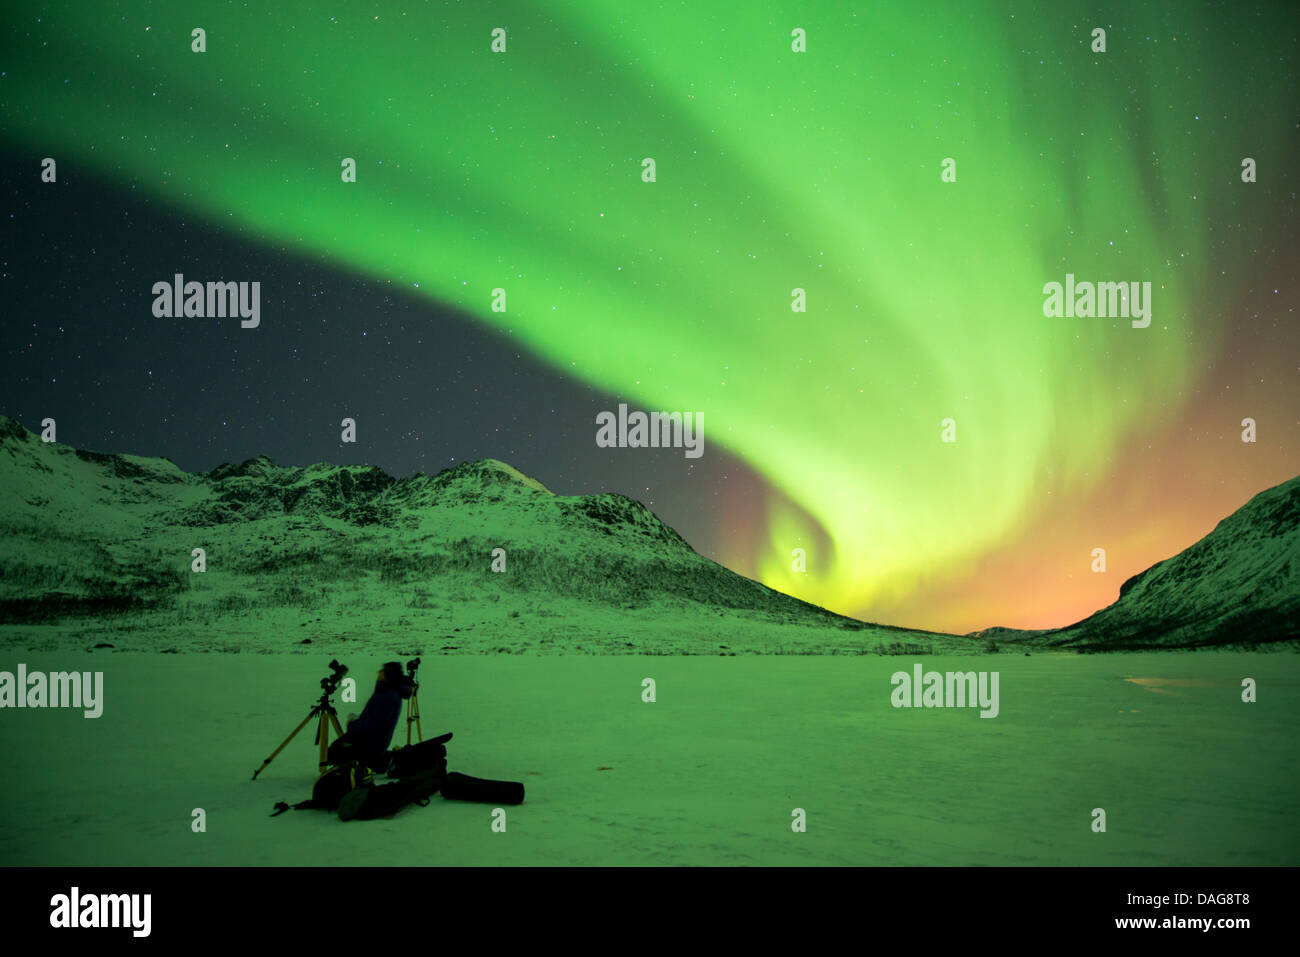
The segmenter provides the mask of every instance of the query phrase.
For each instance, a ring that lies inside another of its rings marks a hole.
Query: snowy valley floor
[[[0,710],[0,743],[10,781],[0,811],[0,864],[67,865],[1291,865],[1300,864],[1300,772],[1294,759],[1300,716],[1300,656],[1253,653],[815,657],[425,656],[421,699],[426,738],[450,729],[449,767],[479,776],[524,781],[528,800],[507,812],[506,833],[491,831],[491,806],[435,800],[386,820],[344,823],[324,812],[296,811],[269,818],[274,802],[306,799],[315,776],[315,749],[307,729],[253,782],[252,772],[309,711],[331,655],[24,651],[10,644],[0,656],[0,670],[104,672],[103,717],[91,720],[72,710]],[[999,671],[1000,715],[982,720],[975,709],[894,709],[889,676],[920,661],[928,671]],[[352,648],[344,661],[359,680],[392,655]],[[1241,702],[1242,678],[1258,681],[1258,704]],[[206,810],[207,833],[191,832],[192,809]],[[794,808],[807,811],[807,833],[790,830]],[[341,714],[360,709],[370,688],[364,680],[358,704],[335,701]],[[1091,831],[1093,808],[1107,812],[1106,833]],[[657,702],[640,700],[645,677],[657,682]]]

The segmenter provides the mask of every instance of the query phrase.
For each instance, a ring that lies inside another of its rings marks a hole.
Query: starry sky
[[[503,459],[563,495],[615,490],[644,501],[703,554],[791,594],[870,621],[946,630],[1066,625],[1113,601],[1124,579],[1191,544],[1252,495],[1300,473],[1300,327],[1296,326],[1296,15],[1291,5],[1087,4],[810,4],[776,3],[526,4],[100,3],[5,9],[0,47],[0,196],[6,204],[0,279],[4,371],[0,409],[35,430],[48,414],[68,445],[168,457],[190,471],[266,453],[280,463],[358,462],[404,476],[486,456]],[[178,273],[200,281],[260,281],[261,327],[244,331],[237,319],[155,318],[151,286]],[[703,412],[705,451],[597,448],[595,414],[623,402],[634,408]],[[1151,327],[1117,319],[1045,318],[1042,287],[1069,274],[1091,281],[1150,281]],[[339,444],[342,417],[357,419],[359,443]],[[356,183],[340,181],[341,158],[356,158]],[[1242,418],[1257,420],[1258,442],[1240,441]],[[57,159],[57,183],[40,182],[45,156]],[[1242,158],[1256,159],[1258,182],[1241,182]],[[191,52],[192,28],[206,30],[206,53]],[[806,290],[807,312],[791,312],[792,289]],[[790,50],[794,28],[806,30],[807,53]],[[1107,549],[1108,571],[1091,572],[1096,547]],[[492,289],[506,289],[507,311],[492,312]],[[792,569],[791,549],[806,550],[806,572]],[[491,51],[495,27],[506,30],[506,52]],[[1094,27],[1106,30],[1106,52],[1092,51]],[[956,422],[956,442],[940,441],[946,418]]]

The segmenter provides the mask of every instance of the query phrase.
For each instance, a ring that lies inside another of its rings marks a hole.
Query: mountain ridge
[[[519,617],[531,606],[534,623],[550,617],[573,633],[600,619],[592,643],[606,646],[637,613],[679,628],[673,647],[690,654],[688,620],[699,644],[731,651],[749,639],[712,638],[714,631],[764,632],[762,647],[780,649],[812,634],[805,652],[864,650],[907,639],[964,646],[957,636],[864,623],[785,595],[703,557],[641,502],[616,492],[564,497],[498,459],[463,462],[434,474],[394,478],[377,467],[362,465],[281,466],[265,455],[188,474],[168,460],[80,450],[41,440],[5,416],[0,419],[0,485],[14,504],[4,519],[6,547],[0,562],[0,621],[11,624],[84,623],[89,616],[128,616],[148,624],[164,618],[179,627],[195,622],[220,631],[234,619],[282,621],[309,616],[325,626],[327,614],[362,620],[347,603],[362,604],[381,630],[423,619],[426,631],[452,641],[465,614],[483,614],[482,623]],[[191,571],[194,548],[204,548],[205,572]],[[519,605],[511,614],[495,611],[504,602]],[[521,638],[512,648],[542,643]],[[625,639],[618,650],[643,646]]]
[[[334,607],[328,583],[351,579],[345,590],[366,592],[361,579],[377,578],[365,601],[384,621],[394,600],[407,608],[437,607],[451,621],[457,600],[476,607],[514,600],[534,606],[538,617],[567,617],[575,631],[595,606],[617,614],[756,617],[764,628],[810,628],[818,636],[803,653],[875,649],[981,651],[1003,642],[1016,646],[1083,651],[1266,645],[1300,641],[1300,476],[1258,493],[1192,546],[1123,581],[1115,602],[1080,621],[1057,629],[1020,630],[994,626],[961,636],[862,622],[783,594],[708,560],[641,502],[616,492],[564,497],[496,458],[462,462],[431,475],[396,477],[369,465],[281,466],[265,455],[188,474],[168,458],[97,452],[44,442],[9,416],[0,415],[0,486],[9,500],[0,570],[0,623],[40,623],[116,614],[143,616],[174,613],[178,627],[196,619],[210,626],[230,612],[286,616]],[[221,576],[189,575],[193,547],[207,547]],[[547,602],[577,602],[565,615],[539,607]],[[675,648],[693,654],[685,623]],[[503,548],[505,575],[488,571]],[[768,636],[763,647],[785,649],[782,640]],[[623,631],[620,621],[606,621],[608,630]],[[730,651],[735,639],[716,643]]]
[[[1300,480],[1298,476],[1256,494],[1191,546],[1124,580],[1114,603],[1073,624],[1054,629],[1022,631],[993,627],[970,635],[1051,647],[1103,650],[1279,645],[1300,640]]]

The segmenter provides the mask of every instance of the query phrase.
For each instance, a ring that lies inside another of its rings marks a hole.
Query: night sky
[[[1091,5],[1044,14],[1037,4],[888,5],[739,3],[565,4],[563,14],[518,4],[187,5],[95,2],[5,10],[0,48],[0,198],[3,202],[0,410],[35,431],[51,415],[67,445],[168,458],[190,471],[265,454],[283,464],[368,463],[399,477],[484,457],[500,458],[564,495],[617,490],[645,502],[703,554],[789,593],[871,621],[948,630],[1065,625],[1114,600],[1123,579],[1191,544],[1252,495],[1300,473],[1300,327],[1296,323],[1296,14],[1291,3],[1207,12],[1181,3]],[[595,446],[597,411],[633,408],[704,412],[705,454]],[[178,273],[188,280],[261,282],[261,326],[246,330],[233,318],[155,318],[151,286]],[[1042,287],[1070,272],[1085,281],[1150,281],[1153,320],[1045,318]],[[339,444],[342,417],[357,419],[359,443]],[[1107,574],[1089,571],[1094,547],[1108,550]],[[1258,183],[1241,182],[1242,157],[1257,160]],[[357,159],[357,182],[340,181],[341,158]],[[790,569],[794,547],[808,550],[807,575]],[[43,157],[57,159],[57,183],[41,182]],[[190,51],[194,26],[207,30],[207,53]],[[792,28],[807,30],[807,53],[791,52]],[[792,289],[807,290],[807,313],[790,311]],[[1258,442],[1242,443],[1240,421],[1258,422]],[[507,312],[490,311],[495,287],[507,289]],[[1096,26],[1107,30],[1106,53],[1089,49]],[[506,29],[507,52],[491,52],[494,27]],[[941,443],[941,421],[951,416],[958,441]],[[946,157],[956,159],[956,182],[940,181]],[[643,158],[656,160],[656,182],[642,181]]]
[[[282,246],[268,247],[173,212],[134,191],[122,191],[71,170],[61,171],[58,189],[34,192],[13,175],[24,160],[8,150],[2,160],[15,242],[5,247],[6,312],[29,320],[3,324],[5,379],[2,409],[36,431],[46,415],[57,419],[59,441],[73,446],[167,457],[190,472],[266,454],[282,465],[304,465],[320,461],[378,466],[396,477],[436,471],[486,456],[506,461],[563,495],[618,491],[640,499],[676,528],[705,526],[727,489],[757,489],[761,481],[733,457],[717,450],[688,462],[678,450],[644,449],[634,456],[612,454],[594,445],[595,414],[624,400],[557,373],[501,335],[392,283],[349,273]],[[256,330],[241,330],[238,319],[155,319],[152,294],[141,311],[138,290],[171,278],[177,269],[191,278],[262,276],[262,322]],[[347,415],[358,421],[358,443],[341,443],[339,422]],[[51,284],[51,262],[59,263],[57,275],[82,278]],[[658,493],[667,484],[679,492],[662,502]]]

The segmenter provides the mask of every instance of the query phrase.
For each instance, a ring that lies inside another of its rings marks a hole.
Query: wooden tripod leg
[[[419,712],[418,699],[417,695],[413,693],[407,704],[407,738],[406,742],[407,746],[411,746],[411,724],[415,723],[419,741],[423,741]]]
[[[254,781],[259,774],[302,729],[311,719],[313,713],[309,713],[307,717],[295,728],[275,751],[271,754],[253,774]]]
[[[323,773],[328,763],[328,749],[327,745],[328,729],[331,723],[335,731],[337,738],[343,738],[343,733],[336,714],[332,712],[322,712],[318,735],[320,735],[321,743],[320,771]],[[328,713],[328,723],[325,717]]]
[[[318,731],[318,736],[320,744],[319,763],[319,772],[322,773],[326,770],[328,763],[327,759],[329,724],[330,715],[326,712],[322,712],[320,716],[320,721]]]

